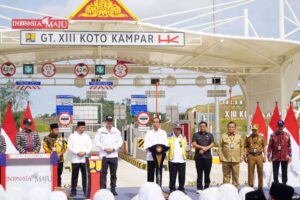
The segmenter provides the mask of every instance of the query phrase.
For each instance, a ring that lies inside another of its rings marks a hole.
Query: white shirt
[[[174,157],[172,161],[171,159],[171,162],[176,163],[183,163],[186,161],[183,159],[182,148],[181,142],[183,138],[181,134],[180,133],[179,137],[176,137],[175,133],[174,136]]]
[[[156,132],[154,129],[152,130],[147,131],[144,141],[144,149],[147,150],[147,155],[146,160],[149,161],[153,161],[153,158],[151,152],[147,149],[152,146],[158,144],[162,144],[166,146],[169,146],[168,143],[167,135],[165,131],[160,129],[159,128]]]
[[[90,154],[92,149],[92,142],[89,136],[85,133],[79,134],[81,133],[75,132],[72,134],[71,134],[68,140],[68,149],[71,153],[71,162],[74,163],[85,163],[85,156],[81,157],[80,158],[77,154],[80,152],[85,152],[86,154]]]
[[[118,151],[122,146],[123,142],[122,138],[121,133],[117,128],[113,127],[112,127],[110,131],[105,127],[103,127],[99,129],[95,137],[96,146],[99,147],[99,157],[102,158],[104,157],[109,158],[114,158],[118,157]],[[109,153],[103,150],[106,148],[113,148],[114,150],[113,152]]]

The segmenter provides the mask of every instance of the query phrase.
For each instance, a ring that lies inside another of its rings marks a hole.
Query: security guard
[[[63,155],[66,151],[68,146],[66,141],[63,136],[59,136],[59,128],[57,123],[53,123],[55,124],[50,124],[50,134],[45,137],[44,140],[43,147],[45,151],[45,153],[51,153],[54,151],[57,153],[58,157],[58,187],[61,187],[61,177],[63,170],[64,160]]]
[[[237,187],[239,186],[239,174],[240,164],[244,159],[244,143],[242,138],[240,134],[236,133],[236,123],[231,121],[227,125],[227,133],[222,134],[220,141],[219,154],[220,160],[222,161],[223,179],[223,184],[231,182],[230,181],[232,175],[232,184]]]
[[[266,142],[264,136],[260,134],[258,134],[258,125],[254,124],[252,127],[252,134],[248,136],[245,140],[245,162],[248,163],[248,185],[253,188],[255,166],[257,166],[258,180],[258,189],[262,191],[263,189],[263,163],[266,162]]]
[[[172,126],[173,130],[173,132],[168,135],[168,143],[170,148],[168,153],[167,153],[169,160],[169,172],[170,178],[169,183],[170,193],[176,190],[175,186],[177,174],[178,174],[179,178],[179,185],[178,190],[179,190],[185,193],[185,187],[184,189],[185,181],[186,161],[186,146],[187,142],[185,136],[181,134],[182,128],[180,123],[178,122],[174,122]]]
[[[37,132],[33,131],[32,130],[32,123],[31,119],[27,118],[23,120],[24,128],[23,130],[16,135],[16,147],[18,151],[22,154],[29,153],[38,153],[40,152],[41,144],[40,138]]]

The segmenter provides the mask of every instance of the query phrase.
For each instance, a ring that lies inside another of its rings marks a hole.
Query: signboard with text
[[[25,30],[21,32],[21,45],[92,45],[97,46],[101,45],[106,46],[185,46],[185,38],[184,33],[180,32],[152,32],[154,33],[146,32],[90,32],[68,31],[51,31]]]
[[[12,29],[68,29],[68,24],[69,24],[68,20],[62,19],[52,19],[52,17],[45,17],[41,19],[12,19],[11,22]]]

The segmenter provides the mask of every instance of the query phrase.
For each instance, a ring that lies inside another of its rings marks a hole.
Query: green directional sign
[[[95,75],[105,75],[105,65],[95,65]]]
[[[23,74],[30,75],[34,74],[34,65],[32,64],[23,64]]]

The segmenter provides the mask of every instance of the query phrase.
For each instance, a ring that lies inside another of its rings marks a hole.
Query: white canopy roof
[[[185,32],[186,45],[183,47],[117,46],[28,46],[20,45],[20,30],[6,30],[1,32],[0,57],[0,62],[10,61],[19,66],[23,63],[30,63],[41,64],[47,61],[58,62],[56,61],[83,59],[102,59],[123,60],[145,65],[179,68],[190,68],[193,70],[230,73],[246,74],[257,73],[280,65],[288,58],[297,53],[300,49],[300,43],[295,41],[284,41],[276,39],[235,37],[224,35],[216,35],[173,29],[167,29],[163,27],[137,22],[107,21],[70,21],[69,30],[78,31],[122,31],[151,32]]]

